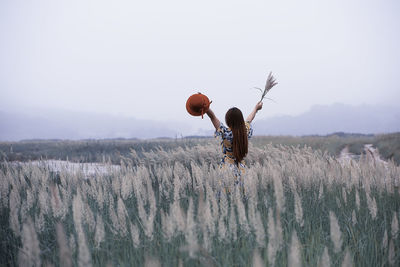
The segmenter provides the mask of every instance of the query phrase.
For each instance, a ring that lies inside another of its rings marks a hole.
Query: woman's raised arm
[[[220,127],[220,123],[219,119],[215,116],[214,112],[209,108],[207,112],[205,113],[208,115],[216,130]]]
[[[257,103],[253,110],[248,116],[246,120],[248,122],[252,122],[255,117],[256,114],[258,110],[261,110],[263,105],[263,101],[262,103],[261,101]]]

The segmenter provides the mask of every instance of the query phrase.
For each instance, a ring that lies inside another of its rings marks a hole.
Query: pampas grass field
[[[134,151],[122,158],[117,168],[108,160],[104,159],[102,171],[87,173],[84,168],[69,168],[68,164],[55,169],[46,160],[38,163],[4,161],[0,163],[0,182],[1,229],[0,257],[2,266],[234,266],[400,266],[399,214],[400,210],[400,167],[392,161],[384,162],[377,161],[369,155],[362,155],[359,160],[341,160],[328,153],[306,147],[276,145],[250,146],[246,160],[248,167],[243,178],[244,187],[236,186],[231,172],[219,169],[220,147],[214,142],[205,141],[200,144],[166,149],[161,145],[147,151]]]

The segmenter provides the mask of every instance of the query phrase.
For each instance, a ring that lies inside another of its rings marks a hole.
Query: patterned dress
[[[235,158],[233,154],[233,148],[232,150],[233,142],[233,134],[230,128],[227,128],[221,121],[219,128],[215,132],[215,137],[220,138],[223,156],[220,163],[220,168],[229,167],[233,172],[235,176],[237,182],[239,182],[241,174],[245,172],[245,163],[243,159],[237,166],[235,163]],[[249,122],[245,122],[247,133],[248,138],[252,137],[253,131],[252,127]]]

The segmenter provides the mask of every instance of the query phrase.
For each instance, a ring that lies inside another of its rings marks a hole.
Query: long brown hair
[[[233,156],[234,154],[236,164],[242,161],[243,158],[247,155],[248,151],[248,138],[245,124],[242,112],[238,108],[234,107],[227,111],[225,118],[226,124],[231,128],[233,135]]]

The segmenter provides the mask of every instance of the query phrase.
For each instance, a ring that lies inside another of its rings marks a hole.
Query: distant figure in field
[[[255,106],[251,113],[248,116],[245,121],[241,110],[235,107],[229,109],[225,116],[225,120],[227,127],[216,117],[213,111],[209,107],[206,112],[216,130],[215,133],[215,137],[221,139],[221,143],[223,156],[220,165],[221,168],[229,167],[233,172],[236,179],[236,183],[241,183],[240,178],[245,169],[245,163],[243,159],[245,158],[248,152],[248,139],[253,135],[253,129],[251,123],[259,110],[261,110],[263,106],[263,102],[259,101]],[[271,74],[268,78],[266,85],[267,91],[277,84]]]

